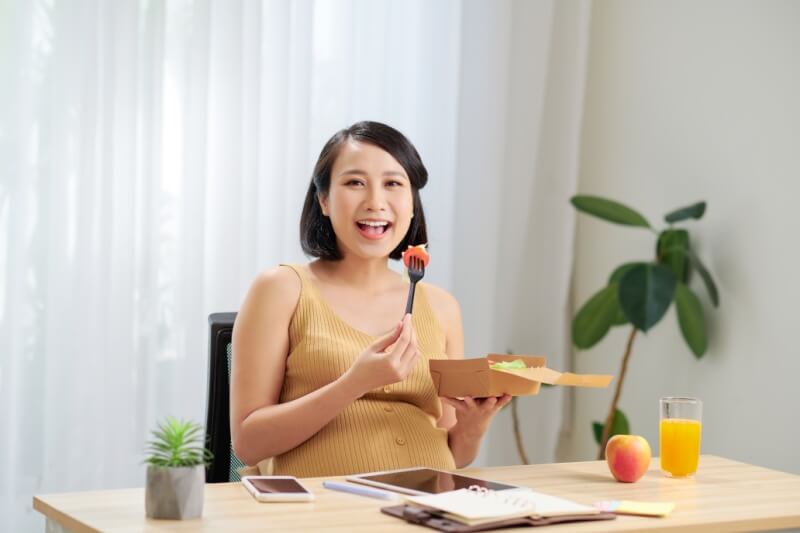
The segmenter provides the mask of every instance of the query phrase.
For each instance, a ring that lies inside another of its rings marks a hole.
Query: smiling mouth
[[[373,239],[379,238],[386,234],[392,223],[386,222],[356,222],[359,232],[365,237]]]

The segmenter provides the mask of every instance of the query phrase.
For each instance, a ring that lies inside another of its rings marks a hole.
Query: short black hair
[[[404,169],[410,181],[413,200],[413,217],[408,231],[402,241],[388,256],[392,259],[401,259],[403,251],[409,246],[427,243],[427,231],[424,212],[419,192],[427,183],[428,173],[415,147],[401,132],[385,124],[371,121],[362,121],[339,131],[330,138],[324,146],[315,165],[305,200],[300,222],[300,238],[302,248],[306,255],[327,260],[339,260],[343,257],[338,247],[335,234],[329,218],[323,215],[319,201],[319,195],[326,196],[329,192],[332,168],[342,146],[350,140],[372,144],[389,153]]]

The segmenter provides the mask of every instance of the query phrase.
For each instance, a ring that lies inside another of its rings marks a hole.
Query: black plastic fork
[[[419,258],[415,256],[409,257],[408,270],[408,275],[411,283],[410,284],[408,298],[405,313],[408,314],[412,312],[413,307],[416,283],[424,277],[425,269],[424,262]]]

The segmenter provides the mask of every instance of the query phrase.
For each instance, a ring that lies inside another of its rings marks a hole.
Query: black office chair
[[[209,450],[215,455],[206,472],[206,482],[213,483],[236,481],[240,480],[238,469],[245,465],[236,455],[231,447],[229,401],[231,363],[232,331],[236,313],[214,313],[209,316],[210,333],[209,356],[209,379],[206,433]]]

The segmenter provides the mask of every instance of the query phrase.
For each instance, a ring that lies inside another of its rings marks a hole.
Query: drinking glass
[[[660,469],[667,475],[673,477],[689,477],[694,475],[697,470],[700,450],[702,421],[702,402],[696,398],[680,397],[665,397],[660,399]]]

